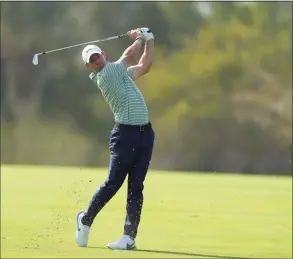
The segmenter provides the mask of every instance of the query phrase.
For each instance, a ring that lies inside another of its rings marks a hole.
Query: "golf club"
[[[34,54],[32,62],[34,65],[38,65],[39,62],[38,61],[39,56],[42,55],[58,51],[75,47],[80,46],[86,44],[94,43],[97,42],[101,42],[110,40],[117,39],[127,36],[127,34],[121,34],[121,35],[105,38],[106,39],[96,40],[92,41],[78,44],[70,46],[57,49],[48,51],[45,51],[40,53]]]

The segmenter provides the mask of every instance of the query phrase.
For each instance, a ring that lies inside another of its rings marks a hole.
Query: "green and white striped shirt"
[[[115,121],[122,124],[133,125],[141,125],[149,123],[149,116],[147,106],[143,97],[141,93],[137,87],[132,79],[132,72],[130,68],[126,70],[123,64],[119,61],[111,63],[107,63],[104,67],[100,72],[92,72],[89,76],[92,81],[97,85],[110,108],[114,115]]]

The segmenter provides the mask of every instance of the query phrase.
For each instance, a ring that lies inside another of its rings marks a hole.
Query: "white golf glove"
[[[147,41],[155,38],[154,37],[154,36],[150,28],[140,28],[140,30],[145,41]]]

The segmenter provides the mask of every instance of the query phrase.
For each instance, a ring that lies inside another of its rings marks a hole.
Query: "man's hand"
[[[154,39],[154,36],[150,28],[140,28],[140,31],[143,36],[143,37],[145,41],[152,40]]]
[[[150,28],[143,27],[145,28],[138,28],[127,32],[127,33],[131,39],[136,40],[137,38],[141,38],[146,41],[154,39],[154,36]]]
[[[139,30],[141,29],[133,29],[135,30],[128,31],[127,34],[132,40],[136,40],[138,38],[143,38],[144,40],[144,36],[143,33]]]

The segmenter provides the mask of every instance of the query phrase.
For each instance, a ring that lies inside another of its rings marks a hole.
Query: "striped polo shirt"
[[[137,87],[132,79],[132,72],[130,68],[126,70],[123,64],[119,61],[111,63],[107,63],[104,67],[100,72],[92,72],[89,76],[92,81],[97,85],[110,108],[114,115],[115,121],[122,124],[133,125],[141,125],[149,123],[149,116],[147,106],[143,97],[141,93]]]

